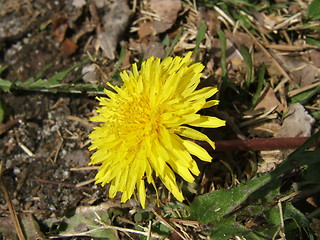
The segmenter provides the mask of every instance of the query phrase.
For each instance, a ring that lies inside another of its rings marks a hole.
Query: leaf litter
[[[7,1],[0,13],[1,22],[8,25],[0,24],[0,50],[4,53],[0,61],[0,74],[2,124],[17,122],[13,125],[1,125],[1,159],[5,159],[2,175],[17,213],[28,216],[32,236],[72,236],[79,240],[85,235],[95,237],[94,229],[106,229],[110,226],[120,226],[111,230],[110,239],[135,239],[142,234],[171,239],[205,239],[207,235],[214,237],[227,232],[229,237],[237,238],[256,239],[255,233],[260,232],[267,238],[297,233],[293,239],[301,239],[314,231],[319,234],[318,214],[319,204],[316,192],[293,203],[277,201],[269,210],[267,206],[281,197],[307,194],[308,186],[304,182],[304,168],[291,169],[284,177],[299,187],[282,190],[277,180],[268,191],[259,179],[255,186],[260,196],[249,191],[241,198],[235,197],[230,214],[208,234],[208,226],[200,224],[202,216],[189,220],[188,205],[175,203],[172,197],[162,188],[158,189],[163,203],[158,216],[150,210],[156,201],[153,189],[148,190],[150,209],[143,211],[137,206],[134,199],[127,205],[111,205],[106,212],[95,209],[113,203],[106,196],[107,190],[92,184],[95,168],[85,167],[89,154],[86,148],[89,143],[87,136],[92,126],[85,121],[94,114],[96,103],[88,92],[94,95],[100,94],[107,80],[119,85],[118,72],[128,68],[132,62],[138,62],[151,56],[183,55],[189,50],[199,49],[198,58],[205,66],[203,84],[221,86],[219,99],[226,103],[217,110],[207,109],[208,113],[228,120],[228,127],[222,131],[211,131],[210,136],[214,141],[239,138],[282,137],[310,136],[319,129],[319,42],[317,38],[319,31],[319,5],[318,0],[269,3],[252,5],[245,1],[238,5],[225,1],[218,3],[211,1],[114,1],[104,0],[91,2],[74,0],[75,1],[44,2]],[[214,153],[213,164],[199,165],[204,173],[194,184],[182,186],[193,209],[197,208],[195,197],[210,192],[224,196],[229,188],[231,196],[239,189],[249,187],[255,181],[244,184],[259,172],[268,173],[282,163],[288,153],[275,150],[242,153],[238,152]],[[1,226],[8,226],[9,213],[5,201],[1,200]],[[260,198],[267,193],[260,208],[250,205],[250,197]],[[308,172],[310,186],[319,183],[319,179]],[[305,151],[302,156],[314,161],[316,153]],[[3,231],[1,235],[14,240],[13,232]],[[291,231],[294,221],[301,227],[300,231]],[[202,22],[206,23],[205,33],[199,33]],[[91,63],[77,64],[89,56]],[[206,208],[221,214],[218,204],[216,209]],[[270,232],[261,230],[266,223]],[[208,195],[202,195],[210,201],[216,201]],[[310,221],[312,229],[306,227],[306,221]],[[223,49],[223,36],[226,40],[226,49]],[[217,224],[216,220],[211,218],[210,223]],[[60,74],[70,68],[67,75]],[[308,203],[311,198],[314,202],[312,206]],[[62,228],[67,222],[69,229]],[[282,216],[286,224],[280,221]],[[309,213],[310,219],[305,218]]]

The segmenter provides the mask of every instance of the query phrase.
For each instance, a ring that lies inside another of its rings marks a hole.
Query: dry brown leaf
[[[150,42],[148,45],[142,44],[142,49],[144,56],[145,60],[146,59],[152,56],[158,58],[163,58],[163,57],[165,54],[165,47],[162,43],[158,42]]]
[[[169,23],[174,23],[177,17],[177,15],[182,5],[180,0],[160,0],[162,1],[156,0],[151,0],[150,2],[150,6],[160,18],[162,20],[161,21]]]
[[[148,36],[152,35],[153,31],[153,22],[143,22],[139,24],[139,28],[138,32],[139,38],[140,40]]]
[[[105,14],[102,18],[102,32],[98,34],[98,38],[100,46],[107,58],[111,59],[115,59],[115,52],[121,36],[125,30],[132,12],[131,11],[126,0],[119,0],[110,4],[106,2],[103,8],[105,10]]]
[[[131,63],[130,59],[131,59],[132,52],[131,51],[127,49],[125,55],[125,56],[122,62],[121,67],[122,70],[127,69],[130,67]]]
[[[280,16],[277,17],[281,19],[277,19],[274,15],[266,16],[263,12],[253,11],[253,16],[255,17],[257,26],[263,33],[269,33],[278,22],[282,20],[282,17]]]
[[[251,137],[258,137],[263,138],[272,137],[279,131],[281,127],[278,123],[274,122],[264,122],[255,125],[248,128],[248,132]]]
[[[284,158],[280,150],[270,150],[268,151],[261,151],[260,155],[262,160],[258,163],[258,167],[257,172],[260,173],[270,172],[272,170],[283,161]]]
[[[266,111],[275,107],[276,107],[276,111],[280,112],[283,110],[283,106],[282,105],[275,95],[274,90],[270,87],[266,87],[263,91],[261,95],[260,100],[256,106],[255,106],[254,110],[259,110]]]
[[[73,0],[72,5],[77,8],[81,8],[86,5],[86,0]]]
[[[320,51],[315,49],[311,49],[309,53],[309,57],[312,64],[318,68],[320,68]]]
[[[153,27],[157,33],[161,33],[164,32],[172,27],[177,18],[178,13],[181,8],[182,5],[180,0],[161,0],[163,1],[155,0],[150,0],[150,5],[151,9],[155,12],[160,19],[160,21],[157,21],[157,20],[153,22]]]
[[[299,86],[303,87],[313,83],[320,77],[320,72],[319,68],[310,63],[303,59],[303,57],[294,55],[283,55],[278,52],[277,51],[277,56],[280,61],[292,78],[294,82],[298,84]]]
[[[63,42],[63,41],[65,37],[66,32],[68,28],[68,24],[64,23],[66,24],[63,24],[59,25],[59,27],[55,29],[54,33],[55,37],[55,40],[59,43]]]
[[[19,216],[23,229],[28,237],[28,239],[35,239],[42,240],[47,239],[41,231],[39,225],[32,215],[21,215]],[[13,225],[9,216],[5,217],[1,217],[0,220],[0,230],[5,240],[6,239],[15,240],[19,238],[17,236],[15,230],[15,229]]]
[[[66,166],[73,167],[83,167],[87,166],[87,165],[90,160],[90,159],[88,151],[84,150],[74,150],[66,155],[64,159],[65,159],[66,163]]]
[[[308,113],[303,106],[299,103],[296,103],[289,106],[287,116],[284,120],[280,130],[275,136],[278,137],[307,137],[311,135],[311,130],[312,126],[315,121],[313,117],[310,115]]]
[[[162,33],[166,31],[171,28],[171,25],[172,27],[173,23],[164,22],[160,21],[153,21],[153,28],[156,34],[157,33]]]
[[[90,64],[88,65],[87,65],[82,68],[83,80],[85,82],[87,82],[95,84],[97,82],[96,77],[96,68],[95,64]]]
[[[247,34],[242,32],[236,32],[224,31],[226,38],[230,40],[232,43],[236,45],[239,50],[242,45],[243,45],[250,49],[252,48],[254,43],[252,38]]]
[[[72,39],[68,38],[67,38],[63,41],[61,49],[61,53],[62,55],[68,57],[66,56],[70,56],[74,53],[75,53],[78,48],[78,46]]]

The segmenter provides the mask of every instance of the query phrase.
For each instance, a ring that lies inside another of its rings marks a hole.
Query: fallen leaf
[[[253,40],[248,34],[241,32],[236,32],[224,31],[226,38],[230,40],[239,50],[242,45],[243,45],[250,49],[252,48],[254,44]]]
[[[68,57],[66,56],[70,56],[74,53],[75,53],[78,47],[78,46],[74,41],[69,38],[66,38],[63,42],[61,48],[61,53],[62,55]]]
[[[255,16],[256,23],[255,21],[257,28],[258,26],[259,30],[266,34],[271,32],[275,26],[277,24],[283,21],[285,19],[280,15],[276,16],[273,14],[272,14],[268,16],[263,13],[264,12],[252,11],[254,18]]]
[[[131,59],[132,52],[131,51],[127,49],[125,55],[125,56],[122,62],[121,67],[123,69],[128,69],[130,67],[131,63],[130,59]]]
[[[312,126],[315,121],[315,119],[310,115],[308,113],[303,106],[299,103],[291,104],[288,108],[287,116],[284,120],[280,130],[275,136],[278,137],[307,137],[311,135],[311,130]]]
[[[160,19],[159,21],[157,20],[153,22],[153,27],[157,33],[161,33],[166,31],[166,30],[170,29],[175,22],[177,18],[178,13],[181,8],[182,5],[180,0],[161,0],[163,1],[155,0],[150,0],[150,5],[151,9],[155,12]]]
[[[161,21],[169,23],[174,23],[177,17],[177,15],[182,5],[180,0],[160,0],[162,1],[156,0],[151,0],[150,2],[150,6],[161,19]]]
[[[315,49],[311,49],[309,53],[309,57],[312,64],[318,68],[320,68],[320,51]]]
[[[269,172],[272,170],[282,162],[284,158],[282,152],[279,150],[270,150],[268,151],[262,151],[260,152],[261,160],[258,164],[257,173],[262,173]]]
[[[74,150],[66,155],[64,159],[65,159],[65,162],[66,166],[73,167],[82,167],[87,166],[87,165],[90,160],[89,154],[88,151],[82,150]]]
[[[111,221],[109,217],[108,209],[119,206],[120,205],[113,202],[114,201],[105,202],[100,204],[96,206],[80,206],[76,208],[74,214],[70,217],[65,219],[65,223],[67,224],[66,228],[59,235],[59,237],[73,237],[74,235],[79,236],[85,236],[92,237],[96,239],[108,239],[113,240],[119,239],[117,232],[115,229],[105,227],[98,222],[97,223],[97,219],[107,225],[111,224]]]
[[[98,34],[98,38],[100,46],[107,58],[111,59],[115,59],[115,52],[119,42],[120,37],[124,32],[128,24],[128,22],[132,12],[131,11],[126,0],[119,0],[112,3],[107,3],[102,7],[105,11],[104,15],[102,18],[102,31]]]
[[[144,22],[139,24],[139,28],[138,32],[139,38],[140,40],[148,36],[152,35],[153,31],[153,22]]]
[[[146,59],[152,56],[158,58],[163,58],[165,54],[165,47],[162,43],[158,42],[150,42],[148,45],[142,44],[142,49],[144,56],[145,60]]]
[[[251,138],[252,137],[258,137],[263,138],[272,137],[279,131],[281,127],[278,123],[274,122],[265,122],[254,125],[248,128],[248,132]]]
[[[39,226],[37,222],[32,215],[28,215],[26,216],[23,215],[19,216],[21,226],[27,239],[35,239],[42,240],[46,239],[44,235],[41,231]],[[4,217],[0,218],[0,231],[5,239],[8,239],[13,240],[18,239],[17,235],[16,234],[15,228],[13,225],[10,217]]]
[[[76,7],[77,8],[81,8],[86,5],[86,0],[73,0],[72,5]]]
[[[88,82],[93,83],[93,84],[97,82],[96,77],[96,68],[95,64],[89,64],[91,65],[87,65],[82,68],[83,80],[84,82]]]
[[[64,22],[67,20],[61,17],[53,20],[53,34],[55,37],[55,41],[59,43],[62,43],[65,38],[65,35],[68,28],[68,24]]]
[[[275,51],[278,58],[287,71],[290,75],[295,83],[296,83],[302,87],[306,86],[315,82],[320,75],[320,71],[319,68],[310,63],[305,60],[300,56],[296,56],[295,54],[288,55],[284,55],[279,52]]]
[[[174,25],[171,23],[159,21],[153,21],[153,25],[152,25],[155,32],[156,33],[162,33],[166,31],[172,27],[170,26]]]
[[[258,101],[257,105],[254,108],[254,110],[258,110],[265,111],[269,110],[275,107],[277,112],[281,112],[283,110],[283,106],[282,105],[275,95],[274,90],[270,87],[267,86],[262,92],[262,93],[259,100]]]

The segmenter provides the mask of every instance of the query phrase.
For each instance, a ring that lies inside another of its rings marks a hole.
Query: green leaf
[[[3,71],[4,72],[8,67],[9,66],[3,65],[4,66],[0,65],[0,73],[1,75]]]
[[[165,56],[163,57],[165,58],[169,56],[172,52],[180,37],[182,33],[183,29],[184,28],[180,27],[178,32],[174,39],[173,40],[170,47],[169,48],[166,52]]]
[[[283,202],[282,204],[282,208],[284,220],[292,219],[293,220],[297,223],[297,226],[301,227],[305,227],[309,226],[310,222],[309,222],[308,218],[292,205],[292,203],[288,202]]]
[[[292,97],[291,100],[293,103],[297,103],[298,102],[302,104],[304,104],[308,102],[310,98],[311,98],[320,92],[320,86],[314,88],[313,89],[307,90],[299,94]]]
[[[194,51],[195,56],[196,60],[197,61],[199,54],[200,45],[205,36],[206,32],[206,25],[205,21],[201,21],[201,24],[196,37],[196,45]]]
[[[247,79],[246,83],[247,87],[253,82],[253,68],[252,57],[248,49],[243,45],[240,47],[240,51],[242,55],[247,66]]]
[[[257,102],[261,94],[261,92],[264,86],[265,82],[265,72],[266,68],[264,64],[263,64],[259,72],[258,81],[258,85],[255,93],[253,97],[252,98],[252,106],[256,106],[255,105]]]
[[[266,175],[255,178],[243,185],[235,186],[229,189],[225,190],[218,190],[195,198],[190,207],[191,218],[197,219],[202,223],[207,223],[220,221],[223,217],[229,214],[236,209],[240,207],[243,202],[255,191],[270,181],[271,177],[270,175]],[[228,199],[228,201],[225,200]]]
[[[5,111],[6,113],[5,109],[5,106],[2,100],[0,98],[0,123],[3,123],[3,121],[5,117]]]
[[[311,114],[316,120],[320,120],[320,111],[315,111],[311,112]]]
[[[121,65],[124,60],[126,52],[126,48],[127,47],[123,46],[122,45],[119,57],[119,59],[115,65],[114,64],[114,68],[112,76],[115,77],[115,76],[118,72],[119,69]]]
[[[67,224],[66,229],[60,231],[59,237],[82,236],[86,236],[91,237],[96,239],[107,240],[113,240],[117,239],[117,231],[111,228],[108,228],[109,224],[111,223],[108,212],[109,203],[104,203],[97,206],[82,206],[77,208],[74,214],[70,217],[65,219],[65,224]],[[105,225],[100,224],[97,220],[102,221]]]
[[[208,234],[214,239],[227,239],[237,236],[241,236],[247,239],[271,239],[277,236],[277,232],[281,228],[282,220],[289,220],[289,226],[284,227],[286,235],[294,236],[297,231],[303,229],[307,235],[312,236],[309,226],[309,219],[292,205],[290,202],[281,202],[282,214],[276,201],[285,193],[280,193],[280,189],[282,182],[282,176],[287,173],[298,167],[304,166],[305,167],[320,163],[320,150],[309,151],[309,149],[320,137],[320,130],[307,140],[302,146],[292,153],[273,171],[255,178],[242,185],[232,187],[229,189],[218,190],[195,198],[190,207],[190,217],[197,220],[202,223],[210,224],[211,228]],[[250,227],[245,225],[244,222],[255,217],[263,218],[264,225],[258,224]],[[290,189],[286,194],[293,193]]]
[[[307,15],[313,20],[319,20],[320,18],[320,0],[313,0],[310,4],[307,9]]]
[[[32,78],[37,79],[41,78],[46,70],[50,68],[53,64],[51,63],[52,64],[48,64],[45,66],[38,72],[37,71],[36,75]]]
[[[170,40],[169,35],[166,35],[162,41],[162,44],[167,47],[169,46],[170,42]]]
[[[10,90],[12,86],[13,83],[7,80],[5,80],[1,78],[0,79],[0,89],[5,92],[10,92]]]
[[[319,163],[316,163],[312,164],[306,169],[303,178],[303,182],[301,183],[310,184],[320,184],[320,165]]]
[[[310,44],[314,45],[318,47],[320,47],[320,41],[313,38],[306,38],[305,41]]]
[[[212,227],[210,231],[209,236],[213,239],[228,239],[233,238],[237,236],[245,237],[246,240],[263,240],[266,238],[262,238],[257,235],[249,229],[246,227],[234,221],[228,219],[221,222],[217,225]]]

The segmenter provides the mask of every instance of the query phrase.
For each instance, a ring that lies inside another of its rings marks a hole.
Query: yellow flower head
[[[178,57],[173,58],[169,57],[163,60],[152,57],[142,63],[140,71],[138,71],[137,65],[133,64],[131,74],[124,71],[120,75],[124,83],[121,87],[109,85],[115,91],[103,90],[109,98],[103,97],[98,98],[101,106],[97,109],[98,115],[91,118],[91,121],[100,122],[100,126],[96,127],[89,136],[92,140],[92,144],[88,149],[96,150],[92,156],[90,164],[102,163],[95,178],[97,183],[105,184],[111,183],[109,190],[109,197],[113,198],[119,190],[122,194],[121,202],[125,202],[130,199],[135,189],[137,190],[142,207],[145,208],[146,198],[145,181],[154,185],[154,176],[159,177],[167,189],[174,195],[177,200],[182,201],[184,198],[176,182],[174,172],[178,173],[185,181],[194,182],[194,175],[200,174],[196,163],[190,155],[193,155],[204,161],[212,161],[207,151],[190,139],[206,141],[214,148],[214,144],[206,135],[187,126],[216,128],[225,125],[225,121],[209,116],[202,116],[196,112],[202,109],[219,104],[217,100],[205,101],[217,92],[216,87],[206,87],[196,91],[196,89],[200,81],[201,73],[204,67],[201,63],[194,63],[190,58],[192,53],[190,51],[184,58]]]

